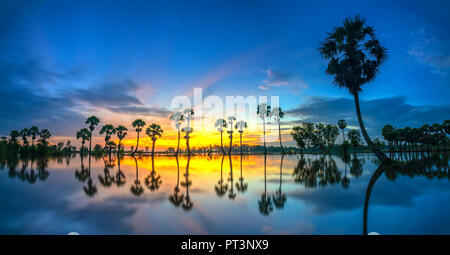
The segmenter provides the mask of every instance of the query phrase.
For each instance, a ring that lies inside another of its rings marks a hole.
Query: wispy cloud
[[[273,87],[289,86],[291,87],[295,90],[304,89],[308,87],[308,85],[302,80],[297,76],[289,72],[277,69],[268,68],[268,69],[263,72],[267,74],[266,79],[263,80],[262,85],[258,86],[258,88],[263,90],[267,90]]]
[[[432,72],[442,75],[447,75],[450,69],[450,46],[444,38],[448,35],[441,31],[429,25],[425,25],[420,28],[417,32],[413,34],[414,39],[410,47],[407,52],[409,56],[419,63],[427,65],[431,68]]]

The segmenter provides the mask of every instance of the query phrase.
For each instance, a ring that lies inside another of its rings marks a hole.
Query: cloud
[[[433,72],[442,75],[446,75],[450,69],[450,47],[447,40],[444,38],[449,36],[434,28],[433,26],[425,25],[420,28],[415,34],[413,34],[414,39],[410,47],[407,52],[409,56],[419,63],[427,65],[431,68]]]
[[[398,127],[402,127],[406,126],[417,127],[427,123],[430,124],[437,122],[441,122],[450,116],[450,104],[438,105],[427,105],[419,106],[408,104],[405,97],[393,97],[370,100],[361,100],[360,102],[363,119],[366,125],[366,128],[370,135],[375,136],[381,136],[381,127],[388,123]],[[340,119],[346,119],[348,126],[359,126],[356,115],[354,103],[353,99],[345,98],[311,97],[307,102],[296,108],[286,111],[288,115],[300,118],[301,119],[288,122],[285,124],[297,124],[305,121],[316,122],[335,123]]]
[[[137,106],[126,106],[122,107],[110,107],[109,109],[112,111],[122,113],[129,113],[142,115],[147,116],[153,116],[166,117],[172,112],[164,108],[157,107]]]
[[[270,68],[264,71],[267,75],[266,79],[262,82],[264,83],[257,88],[264,90],[267,90],[273,87],[288,86],[290,86],[297,90],[299,89],[303,89],[308,87],[306,83],[297,77],[297,76],[285,71],[270,69]]]

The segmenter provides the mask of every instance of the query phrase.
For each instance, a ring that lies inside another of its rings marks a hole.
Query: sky
[[[290,145],[289,128],[302,121],[336,123],[338,119],[346,119],[350,129],[358,126],[352,98],[347,91],[333,86],[331,77],[324,74],[327,62],[319,56],[318,48],[328,33],[346,18],[359,14],[375,29],[378,39],[388,50],[388,57],[375,81],[364,86],[360,97],[362,114],[370,136],[381,136],[381,128],[386,122],[398,127],[415,126],[442,121],[450,116],[450,19],[450,1],[204,1],[54,1],[50,0],[20,1],[8,1],[0,0],[0,115],[0,135],[8,135],[11,129],[20,129],[34,125],[49,129],[53,135],[52,141],[74,139],[76,131],[85,126],[85,118],[94,114],[101,119],[100,125],[111,123],[115,125],[123,124],[129,128],[129,140],[137,136],[131,129],[131,121],[141,117],[148,123],[159,122],[167,132],[161,141],[163,147],[172,146],[176,135],[170,128],[168,117],[172,111],[171,100],[178,95],[192,96],[194,88],[203,88],[203,96],[215,95],[224,99],[228,96],[279,96],[279,104],[287,114],[282,123],[284,141]],[[196,134],[198,144],[210,142],[218,133],[211,128],[207,133]],[[256,134],[246,136],[257,144]],[[96,133],[96,141],[101,142],[100,136]]]

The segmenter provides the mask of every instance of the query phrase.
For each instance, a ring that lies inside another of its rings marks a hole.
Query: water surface
[[[377,232],[381,234],[450,234],[450,197],[449,160],[446,155],[432,155],[419,160],[412,160],[403,168],[380,171],[376,158],[371,154],[357,154],[344,158],[320,155],[290,156],[271,155],[267,156],[223,156],[170,157],[156,156],[153,161],[151,157],[95,158],[81,157],[18,160],[2,159],[0,163],[0,234],[65,234],[71,232],[83,234],[362,234],[365,226],[367,232]]]

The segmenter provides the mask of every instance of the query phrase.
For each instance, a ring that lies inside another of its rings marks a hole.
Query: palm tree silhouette
[[[21,130],[20,133],[21,138],[22,136],[23,144],[24,146],[28,145],[28,141],[27,138],[30,134],[30,132],[28,128],[25,128]]]
[[[189,180],[189,171],[190,155],[188,155],[188,157],[186,167],[186,173],[184,174],[185,178],[185,181],[180,184],[185,187],[186,187],[186,195],[181,205],[182,205],[183,210],[188,211],[190,211],[193,207],[194,204],[193,203],[190,198],[189,192],[189,188],[192,184],[192,181]]]
[[[180,190],[179,185],[180,185],[179,178],[180,171],[179,170],[179,163],[178,158],[176,155],[177,172],[177,183],[174,189],[174,193],[169,196],[169,200],[175,207],[179,207],[183,201],[184,199],[184,194],[180,194]]]
[[[79,180],[79,181],[84,183],[89,177],[89,169],[87,168],[85,168],[83,158],[85,157],[80,156],[81,166],[80,170],[79,172],[77,168],[75,171],[75,178]]]
[[[285,114],[281,108],[279,107],[274,107],[272,110],[272,115],[274,116],[275,120],[276,121],[278,125],[279,135],[279,139],[281,151],[282,155],[284,153],[283,144],[282,146],[281,131],[281,119],[283,119],[285,115]]]
[[[110,141],[112,134],[115,134],[116,132],[116,130],[114,126],[110,124],[107,124],[103,126],[100,131],[99,134],[103,135],[104,133],[105,137],[105,146],[103,150],[104,152],[108,146],[108,142]]]
[[[123,125],[119,125],[116,129],[116,134],[119,140],[118,148],[117,149],[118,153],[120,153],[121,149],[121,141],[126,137],[128,129],[124,126]]]
[[[90,116],[85,122],[85,124],[89,124],[90,135],[89,144],[89,154],[91,154],[92,150],[91,151],[92,138],[92,134],[95,128],[95,126],[99,124],[100,120],[95,116]]]
[[[240,135],[240,149],[241,157],[243,152],[242,147],[242,136],[245,128],[247,128],[247,122],[246,122],[242,120],[240,121],[238,121],[235,126],[235,129],[237,129]]]
[[[261,196],[260,200],[258,201],[259,209],[260,213],[265,216],[268,216],[273,210],[273,206],[272,202],[271,197],[267,195],[267,189],[266,170],[266,160],[267,156],[265,153],[264,158],[264,192]]]
[[[178,138],[177,145],[176,155],[180,154],[179,153],[180,141],[180,136],[181,130],[180,128],[184,120],[184,115],[180,112],[175,112],[177,113],[173,113],[170,117],[170,120],[175,123],[175,128],[176,126]]]
[[[345,129],[347,125],[345,120],[343,119],[338,120],[338,124],[337,122],[339,128],[341,129],[343,138],[343,142],[345,142]]]
[[[152,123],[146,130],[146,134],[151,138],[152,142],[152,157],[154,154],[155,144],[158,137],[161,137],[163,132],[164,132],[160,125],[155,123]]]
[[[186,139],[187,153],[189,157],[191,154],[191,153],[189,145],[190,133],[194,131],[193,130],[190,125],[191,119],[194,114],[194,110],[192,109],[185,109],[183,113],[184,117],[187,121],[187,126],[182,129],[186,134],[184,138]]]
[[[136,157],[133,156],[135,162],[136,170],[136,178],[133,184],[130,188],[131,193],[136,196],[139,196],[143,194],[144,190],[140,182],[139,178],[138,167],[138,163]]]
[[[233,116],[229,116],[231,117],[228,117],[228,130],[230,142],[229,151],[229,155],[231,155],[232,147],[233,131],[234,125],[234,121],[237,119]]]
[[[215,190],[217,195],[220,197],[224,196],[227,192],[228,188],[228,184],[226,183],[224,186],[223,173],[223,164],[225,156],[224,154],[222,157],[221,163],[221,167],[220,174],[221,172],[220,178],[217,185],[215,185]]]
[[[270,115],[271,110],[271,106],[270,106],[265,103],[262,103],[257,106],[257,113],[259,116],[263,121],[263,127],[264,145],[264,154],[267,154],[266,142],[265,137],[265,127],[266,117],[269,117]]]
[[[357,15],[353,18],[348,18],[344,21],[343,26],[337,27],[328,36],[322,44],[319,50],[321,55],[325,58],[330,60],[326,72],[329,75],[334,76],[334,84],[342,88],[346,88],[354,97],[356,111],[360,127],[366,142],[378,158],[382,161],[388,160],[388,157],[375,147],[365,129],[360,110],[359,99],[359,93],[362,89],[361,87],[365,84],[373,81],[379,70],[379,66],[383,63],[387,56],[387,49],[380,45],[380,42],[376,39],[374,29],[366,25],[364,20]]]
[[[221,143],[221,148],[224,155],[225,153],[223,145],[223,129],[227,127],[227,123],[226,122],[223,118],[216,119],[215,126],[220,133]]]
[[[285,204],[287,200],[287,196],[282,191],[282,171],[283,165],[284,155],[283,153],[281,157],[280,168],[280,178],[279,187],[274,196],[273,194],[273,202],[274,204],[277,209],[283,209]]]
[[[137,142],[136,147],[133,153],[131,154],[133,155],[137,152],[139,144],[139,136],[142,129],[146,124],[146,122],[144,120],[140,119],[136,119],[136,120],[132,122],[132,125],[135,129],[137,133]]]
[[[45,146],[47,146],[48,142],[46,141],[52,136],[49,130],[47,129],[43,129],[39,132],[40,138],[40,143]]]
[[[80,155],[81,153],[82,155],[85,142],[86,141],[90,139],[90,131],[86,128],[81,128],[76,134],[76,139],[81,139],[81,145]]]
[[[236,183],[236,187],[239,192],[243,193],[247,190],[248,186],[248,183],[245,183],[244,181],[242,167],[242,160],[243,156],[241,153],[240,158],[240,175],[239,182]]]
[[[39,137],[40,132],[39,134],[39,128],[37,126],[33,126],[29,129],[29,133],[32,139],[32,146],[34,146],[34,140],[35,140],[38,135]]]

